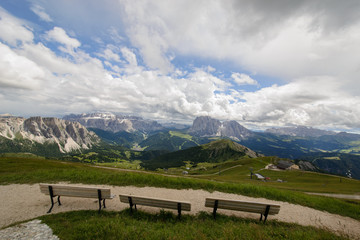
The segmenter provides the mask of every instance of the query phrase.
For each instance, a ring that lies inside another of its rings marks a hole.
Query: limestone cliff
[[[26,139],[40,144],[49,143],[56,143],[59,147],[60,152],[64,153],[73,151],[75,150],[88,149],[100,142],[99,137],[94,133],[88,130],[78,122],[75,122],[54,118],[31,117],[27,119],[20,117],[0,117],[0,136],[13,140]]]

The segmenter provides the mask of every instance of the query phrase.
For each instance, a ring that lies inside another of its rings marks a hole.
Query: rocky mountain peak
[[[197,117],[193,122],[193,124],[189,131],[191,133],[194,135],[199,136],[212,136],[219,135],[219,128],[221,127],[221,123],[220,121],[207,116],[200,116],[202,117]]]
[[[0,118],[0,136],[14,140],[17,138],[27,139],[31,141],[43,144],[44,143],[57,143],[61,152],[70,152],[74,150],[87,149],[100,142],[100,140],[95,133],[88,131],[85,127],[78,123],[60,119],[54,118],[31,117],[27,119],[24,118],[9,117],[5,118]]]
[[[139,131],[147,133],[147,132],[151,132],[164,129],[162,128],[164,127],[155,121],[147,120],[140,118],[142,117],[130,116],[125,116],[117,115],[110,113],[85,113],[77,115],[71,114],[63,117],[63,119],[68,120],[74,121],[78,122],[88,128],[97,128],[105,131],[118,132],[130,132]]]
[[[206,116],[198,117],[194,120],[192,127],[188,130],[190,134],[201,137],[218,136],[227,137],[231,138],[237,141],[244,139],[252,135],[252,132],[241,125],[236,121],[233,120],[231,121],[220,122],[219,120]]]

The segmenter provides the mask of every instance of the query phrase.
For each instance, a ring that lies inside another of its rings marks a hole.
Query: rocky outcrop
[[[306,161],[299,161],[298,164],[301,170],[308,171],[318,171],[318,168],[311,163]]]
[[[164,127],[155,121],[147,120],[139,117],[131,116],[123,116],[117,115],[110,113],[92,113],[88,114],[77,114],[79,115],[71,114],[63,117],[63,119],[68,120],[79,122],[83,125],[88,128],[96,128],[101,129],[106,131],[117,132],[124,132],[122,131],[129,132],[140,131],[146,133],[164,129]]]
[[[245,139],[251,136],[252,134],[252,132],[235,121],[225,121],[222,126],[221,131],[221,136],[226,136],[231,138],[235,140],[238,140]]]
[[[27,119],[18,117],[0,117],[0,136],[13,140],[22,139],[27,139],[31,141],[43,144],[46,143],[55,143],[59,146],[59,150],[64,153],[82,149],[88,149],[100,142],[99,137],[94,133],[88,130],[78,122],[75,122],[54,118],[31,117]]]
[[[208,136],[220,136],[220,131],[221,123],[220,121],[207,116],[200,116],[202,117],[197,117],[193,122],[193,124],[189,131],[192,135],[203,137]]]
[[[228,137],[237,141],[245,139],[251,136],[252,132],[241,125],[235,121],[228,121],[220,122],[219,120],[206,116],[198,117],[194,120],[192,127],[189,130],[189,134],[200,137],[212,137],[210,136]]]

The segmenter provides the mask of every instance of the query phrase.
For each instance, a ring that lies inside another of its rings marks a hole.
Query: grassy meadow
[[[261,184],[252,184],[260,182],[255,180],[248,183],[218,182],[212,180],[183,177],[171,177],[149,172],[143,173],[127,172],[110,169],[105,169],[95,168],[91,165],[80,163],[66,162],[55,160],[50,160],[29,155],[11,155],[7,154],[0,157],[0,184],[10,184],[14,183],[23,184],[33,184],[43,182],[49,183],[54,182],[65,182],[91,184],[102,184],[118,186],[124,186],[128,185],[137,186],[148,186],[179,189],[203,189],[209,191],[216,191],[239,194],[254,197],[258,197],[298,204],[316,209],[330,212],[360,220],[360,205],[359,201],[337,199],[325,197],[308,195],[300,192],[276,188],[273,186],[265,186]],[[343,181],[344,186],[348,184],[353,185],[354,188],[359,187],[359,181],[353,180],[348,183]]]
[[[279,189],[285,189],[294,191],[307,192],[329,193],[340,194],[356,194],[360,195],[360,181],[344,177],[307,171],[290,170],[282,171],[268,170],[263,168],[267,165],[277,160],[277,157],[266,157],[252,158],[244,157],[235,161],[228,161],[220,163],[201,163],[194,165],[188,163],[180,168],[171,168],[166,171],[160,170],[159,172],[177,175],[183,175],[183,170],[188,172],[188,177],[195,177],[201,179],[215,180],[215,181],[239,184],[247,184],[272,187]],[[250,176],[250,169],[252,169],[253,173],[258,173],[270,179],[266,181],[257,180],[255,176],[251,179]]]

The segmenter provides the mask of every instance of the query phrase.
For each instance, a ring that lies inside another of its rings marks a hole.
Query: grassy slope
[[[96,211],[81,211],[42,216],[41,219],[53,229],[54,234],[58,236],[62,239],[165,239],[254,239],[258,240],[263,239],[313,239],[348,239],[346,238],[337,236],[327,231],[311,227],[306,227],[293,224],[282,223],[275,221],[269,221],[264,225],[255,220],[243,219],[219,215],[215,221],[210,214],[205,213],[201,213],[197,216],[184,215],[180,221],[175,218],[171,213],[161,211],[158,215],[141,212],[136,212],[131,216],[128,210],[120,212],[103,212],[99,215]]]
[[[232,162],[227,162],[218,165],[214,168],[209,168],[209,170],[200,172],[195,170],[193,174],[200,174],[195,177],[206,179],[235,183],[246,183],[285,189],[307,192],[335,193],[340,194],[360,194],[360,181],[352,179],[331,175],[302,171],[281,171],[265,170],[264,168],[267,164],[272,162],[275,158],[267,157],[261,157],[254,159],[249,159],[245,158]],[[259,173],[266,177],[270,177],[270,181],[265,182],[256,180],[254,176],[252,180],[250,178],[250,167],[254,170],[255,173]],[[220,170],[222,170],[221,174],[205,175],[211,173],[216,173]],[[224,171],[224,169],[228,168],[233,165],[237,167]],[[282,180],[285,182],[277,182],[277,178]],[[188,173],[192,174],[191,169]]]
[[[240,194],[253,197],[261,197],[293,203],[311,207],[316,209],[323,210],[345,216],[360,220],[360,203],[353,201],[348,201],[317,196],[311,196],[298,192],[284,190],[263,186],[250,184],[222,183],[213,181],[175,177],[168,177],[156,174],[149,174],[126,172],[122,172],[105,169],[99,169],[79,163],[63,162],[41,159],[43,158],[5,157],[0,157],[0,184],[53,182],[66,181],[75,183],[94,184],[102,184],[122,186],[126,185],[141,186],[149,186],[182,189],[202,189],[210,191],[217,191]]]
[[[236,160],[242,157],[247,155],[247,148],[229,140],[221,139],[223,140],[214,141],[210,143],[199,146],[188,148],[184,150],[169,153],[161,155],[147,162],[144,162],[144,167],[148,169],[153,170],[160,168],[180,167],[184,165],[184,161],[189,161],[194,163],[207,162],[222,162],[230,160]]]

